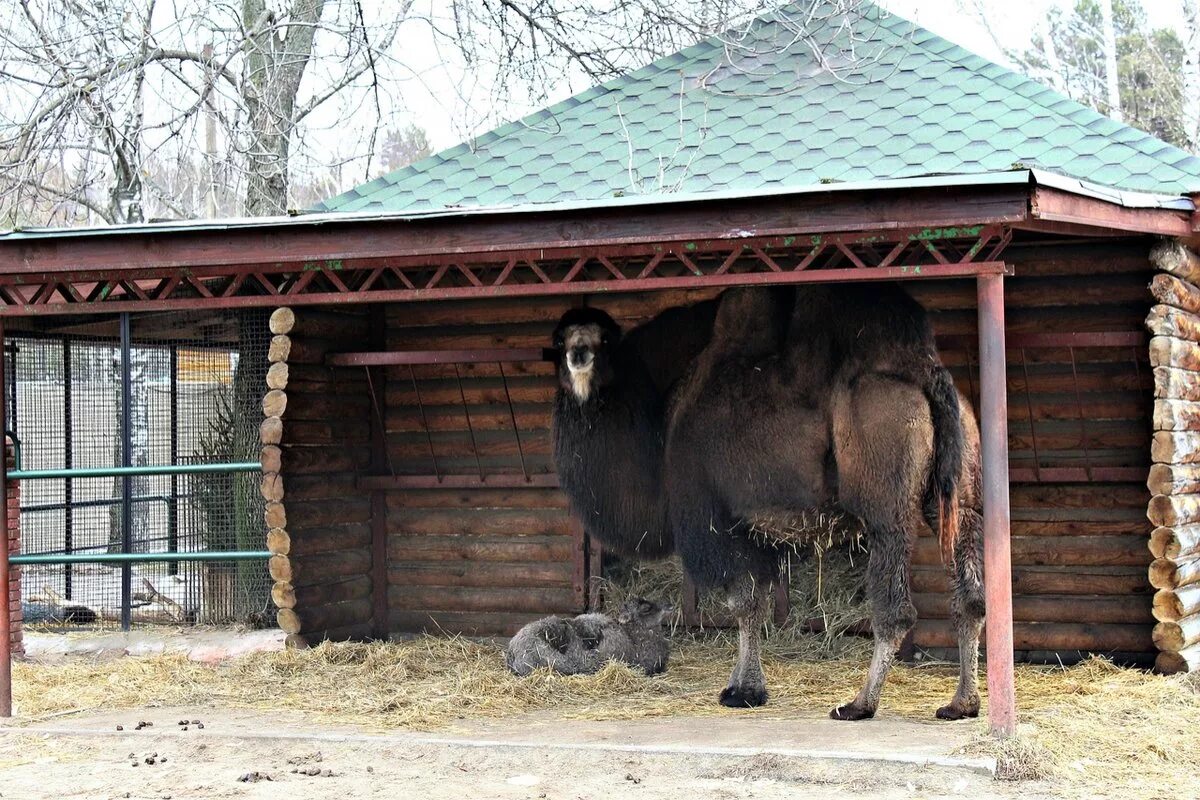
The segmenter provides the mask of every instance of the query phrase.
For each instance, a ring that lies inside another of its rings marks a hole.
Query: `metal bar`
[[[1012,584],[1008,466],[1006,361],[1005,348],[1004,284],[1001,275],[977,278],[980,371],[982,470],[983,474],[984,574],[987,617],[986,644],[989,725],[992,734],[1008,736],[1014,732],[1016,723],[1013,647]]]
[[[258,462],[223,462],[218,463],[187,465],[156,465],[97,468],[27,470],[16,470],[8,473],[9,479],[20,480],[75,478],[116,477],[204,474],[235,472],[250,472],[260,470],[262,465]]]
[[[190,552],[72,554],[37,554],[14,556],[10,559],[13,564],[26,565],[105,563],[117,563],[127,568],[134,563],[153,563],[178,560],[192,562],[215,561],[243,561],[267,559],[272,555],[269,551],[196,551]]]
[[[46,503],[45,504],[21,505],[20,510],[21,514],[63,510],[67,507],[65,503]],[[108,498],[85,501],[74,501],[73,507],[78,509],[109,506],[121,503],[121,498]],[[153,502],[171,503],[171,495],[144,495],[132,498],[132,503]]]
[[[71,338],[63,337],[61,345],[63,360],[63,378],[64,400],[63,406],[64,428],[64,467],[70,469],[74,467],[73,438],[73,406],[72,399],[73,387]],[[73,548],[73,538],[74,509],[73,499],[74,480],[67,477],[64,481],[64,549],[69,554]],[[64,565],[64,597],[68,600],[72,600],[73,588],[73,574],[72,565]]]
[[[440,479],[440,471],[439,469],[431,432],[426,416],[421,395],[418,384],[416,380],[414,367],[410,364],[409,369],[410,377],[414,390],[418,404],[422,426],[425,431],[430,454],[435,475]]]
[[[511,421],[513,426],[522,472],[522,473],[528,481],[528,469],[524,458],[523,449],[518,426],[515,416],[515,412],[502,362],[497,362],[502,380]]]
[[[458,489],[481,488],[559,488],[559,481],[556,474],[531,474],[528,478],[514,474],[494,474],[485,476],[482,480],[474,475],[372,475],[359,477],[355,487],[365,490],[390,489]]]
[[[545,348],[516,348],[506,349],[444,350],[364,352],[333,353],[326,356],[326,363],[335,366],[358,366],[433,365],[467,363],[546,361],[556,361],[555,351]]]
[[[132,342],[130,313],[126,312],[120,318],[121,382],[122,412],[121,417],[122,468],[132,468],[132,391],[131,358]],[[132,552],[132,475],[122,473],[121,534],[121,550],[124,555]],[[132,595],[132,566],[127,562],[122,565],[121,580],[121,629],[127,631],[131,628]]]
[[[3,509],[0,513],[0,529],[4,542],[0,548],[0,595],[3,599],[3,608],[0,614],[0,717],[12,717],[12,698],[11,601],[9,519],[10,512],[7,500],[7,490],[6,469],[0,469],[0,505]],[[0,418],[4,418],[6,387],[5,331],[4,324],[0,319]],[[7,461],[7,437],[0,433],[0,459]]]
[[[474,433],[469,411],[469,406],[466,400],[459,369],[457,364],[454,364],[454,370],[458,388],[463,405],[465,417],[472,445],[472,448],[475,459],[480,480],[482,482],[484,478],[479,452]]]
[[[179,464],[179,455],[178,407],[179,401],[178,370],[178,346],[173,344],[169,346],[169,351],[170,455],[171,464]],[[178,511],[179,477],[173,474],[170,478],[170,500],[167,506],[168,550],[173,551],[178,550]],[[179,571],[179,562],[173,562],[168,565],[168,575],[177,575]]]

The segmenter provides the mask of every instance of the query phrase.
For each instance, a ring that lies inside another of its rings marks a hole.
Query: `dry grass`
[[[678,715],[790,717],[799,714],[821,714],[852,696],[864,674],[867,659],[818,660],[788,654],[812,649],[786,641],[772,645],[765,659],[772,704],[753,712],[724,710],[714,702],[732,664],[733,644],[725,637],[679,641],[667,674],[649,679],[615,663],[594,676],[564,677],[541,673],[520,680],[505,671],[498,646],[455,638],[425,638],[395,644],[325,644],[311,650],[252,654],[212,668],[178,656],[128,657],[104,662],[76,659],[54,664],[17,664],[16,698],[23,717],[34,717],[80,708],[133,708],[173,705],[299,710],[323,718],[375,727],[440,728],[466,717],[497,717],[551,709],[566,718],[624,719]],[[1046,778],[1091,794],[1136,798],[1200,796],[1195,767],[1200,761],[1200,696],[1195,679],[1158,677],[1096,659],[1068,669],[1018,667],[1017,680],[1023,726],[1020,737],[1000,745],[981,734],[971,750],[997,755],[1008,778]],[[884,693],[882,715],[925,720],[953,693],[956,672],[948,665],[896,668]]]

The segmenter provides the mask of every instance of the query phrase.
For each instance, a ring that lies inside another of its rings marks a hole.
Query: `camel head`
[[[614,356],[621,337],[621,329],[608,314],[593,308],[575,308],[566,312],[560,320],[553,334],[553,346],[558,356],[558,372],[560,385],[580,403],[584,403],[612,381],[614,374]]]
[[[644,627],[652,629],[666,624],[675,609],[669,605],[661,605],[653,601],[638,597],[634,597],[625,601],[618,610],[617,621],[621,624],[627,624],[634,623]]]

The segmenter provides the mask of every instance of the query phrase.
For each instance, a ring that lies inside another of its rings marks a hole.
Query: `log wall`
[[[365,307],[351,312],[283,308],[271,316],[272,340],[261,431],[265,519],[277,620],[293,645],[310,644],[323,638],[358,639],[373,635],[373,595],[372,510],[370,494],[357,490],[356,477],[371,467],[369,392],[364,370],[325,365],[326,353],[368,347],[371,317]]]
[[[396,491],[388,492],[389,594],[393,631],[431,628],[503,633],[539,614],[572,611],[582,607],[577,565],[580,554],[560,493],[549,489]],[[1017,646],[1028,651],[1094,650],[1144,654],[1151,651],[1151,589],[1147,579],[1147,490],[1138,483],[1015,483],[1012,496]],[[1009,353],[1011,466],[1030,469],[1035,465],[1031,419],[1035,421],[1041,465],[1149,467],[1152,377],[1144,348],[1042,349]],[[1008,255],[1017,270],[1006,291],[1009,333],[1139,332],[1150,304],[1148,242],[1144,241],[1011,248]],[[626,327],[640,323],[663,308],[708,297],[710,292],[678,290],[653,294],[481,301],[393,306],[387,312],[388,348],[401,350],[541,347],[568,304],[586,302],[604,308]],[[416,367],[414,373],[442,471],[461,474],[521,471],[499,374],[493,365],[462,366],[463,396],[451,367]],[[509,382],[528,469],[551,472],[549,419],[554,383],[550,364],[525,364]],[[429,474],[433,467],[408,367],[388,369],[388,454],[396,471]],[[918,646],[953,648],[943,574],[933,541],[922,539],[914,554],[914,579],[922,620],[915,635]],[[974,283],[945,281],[910,283],[911,290],[932,312],[939,335],[973,337],[976,333]],[[954,350],[944,354],[962,388],[975,397],[975,361],[970,351]],[[479,461],[459,405],[466,395]]]
[[[1200,256],[1177,241],[1167,241],[1154,246],[1150,261],[1159,271],[1149,284],[1156,304],[1151,309],[1145,323],[1153,338],[1149,349],[1154,372],[1153,463],[1146,484],[1153,495],[1146,514],[1154,527],[1148,546],[1155,560],[1149,567],[1149,581],[1156,590],[1151,611],[1157,621],[1151,637],[1159,652],[1155,663],[1159,670],[1168,673],[1200,670],[1200,462],[1200,368]]]
[[[389,489],[372,494],[355,488],[355,474],[521,475],[523,469],[534,475],[552,473],[549,419],[555,379],[549,363],[477,364],[385,368],[376,372],[384,382],[383,453],[372,453],[370,412],[364,369],[323,366],[325,352],[371,349],[366,317],[298,309],[286,363],[286,411],[271,424],[279,428],[278,454],[264,449],[264,470],[276,458],[283,495],[287,521],[267,538],[279,557],[275,598],[290,613],[280,617],[301,634],[368,635],[380,585],[386,583],[386,631],[395,634],[424,630],[502,635],[540,614],[577,612],[585,606],[585,545],[556,488]],[[1075,483],[1019,482],[1012,485],[1015,633],[1018,650],[1035,652],[1082,650],[1144,655],[1153,652],[1147,491],[1145,482],[1105,483],[1082,480]],[[1059,348],[1009,352],[1011,466],[1029,476],[1035,466],[1124,467],[1150,471],[1150,452],[1183,451],[1176,439],[1190,437],[1191,406],[1154,407],[1152,390],[1157,380],[1188,387],[1187,374],[1151,370],[1144,348]],[[1006,287],[1009,333],[1142,332],[1151,298],[1147,240],[1011,247],[1006,256],[1017,272]],[[625,326],[635,325],[668,306],[704,299],[710,292],[677,290],[658,293],[397,304],[383,308],[387,350],[411,350],[543,347],[563,310],[582,301],[606,309]],[[945,580],[932,539],[921,538],[915,550],[913,577],[921,619],[915,634],[919,647],[953,648]],[[939,336],[975,337],[975,287],[969,280],[910,283],[911,291],[931,310]],[[977,365],[970,348],[943,352],[960,386],[975,398]],[[1162,479],[1183,488],[1200,486],[1200,475],[1175,468]],[[1200,519],[1195,530],[1176,525],[1180,549],[1200,540]],[[1181,428],[1151,441],[1151,423],[1157,417]],[[1177,313],[1156,312],[1178,332],[1189,323]],[[386,519],[384,549],[372,536],[371,521]],[[1179,400],[1200,403],[1200,390],[1182,388]],[[305,320],[315,314],[322,322],[309,332]]]

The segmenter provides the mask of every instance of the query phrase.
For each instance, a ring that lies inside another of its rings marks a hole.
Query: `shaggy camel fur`
[[[736,289],[724,293],[710,341],[676,390],[670,415],[664,466],[671,526],[686,570],[700,588],[724,590],[739,624],[739,659],[720,701],[729,706],[758,706],[768,699],[759,656],[762,623],[783,552],[796,544],[796,532],[821,512],[843,512],[863,524],[869,551],[866,584],[876,645],[867,680],[856,698],[830,712],[835,719],[852,720],[872,717],[897,648],[917,619],[908,575],[913,536],[925,524],[938,535],[954,588],[953,608],[961,652],[961,682],[952,702],[937,712],[942,719],[978,715],[977,648],[983,613],[977,426],[969,408],[939,360],[925,310],[897,286],[883,284],[787,289]]]
[[[586,614],[570,619],[550,616],[526,625],[510,641],[506,650],[506,666],[517,675],[524,676],[542,666],[562,674],[589,674],[597,671],[611,659],[642,669],[649,676],[665,671],[669,653],[669,643],[663,628],[673,609],[640,598],[632,598],[622,605],[615,619],[609,615],[596,613]]]

